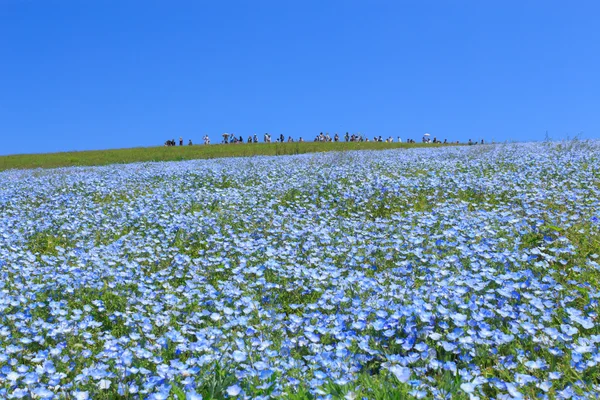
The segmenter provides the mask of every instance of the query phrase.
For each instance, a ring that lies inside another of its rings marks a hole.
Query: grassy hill
[[[146,147],[106,150],[70,152],[39,154],[27,154],[0,156],[0,171],[10,169],[51,168],[73,166],[85,166],[154,161],[173,161],[229,157],[240,157],[262,155],[289,155],[315,152],[361,150],[378,150],[398,148],[431,147],[440,145],[416,143],[417,144],[366,142],[332,142],[326,143],[312,142],[296,143],[223,144],[168,147]]]

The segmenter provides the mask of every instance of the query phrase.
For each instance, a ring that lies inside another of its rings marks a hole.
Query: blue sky
[[[424,132],[450,140],[543,140],[546,130],[554,140],[577,135],[586,138],[600,138],[600,29],[596,28],[600,5],[598,1],[302,1],[138,1],[0,0],[0,154],[160,145],[167,139],[183,137],[199,143],[206,133],[216,142],[225,131],[244,135],[270,133],[311,139],[320,132],[360,132],[372,137],[377,135],[419,139]]]

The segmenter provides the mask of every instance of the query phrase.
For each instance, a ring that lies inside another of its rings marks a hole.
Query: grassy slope
[[[320,143],[310,142],[296,143],[273,143],[214,145],[207,146],[199,145],[178,147],[145,147],[121,149],[40,154],[28,154],[0,156],[0,170],[35,168],[51,168],[71,166],[83,166],[155,161],[178,161],[182,160],[263,155],[283,155],[330,151],[367,150],[420,147],[425,146],[431,147],[439,145],[427,144],[421,144],[362,142],[342,142]]]

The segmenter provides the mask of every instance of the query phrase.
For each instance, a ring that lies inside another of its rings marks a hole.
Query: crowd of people
[[[343,141],[348,142],[383,142],[390,143],[395,142],[394,138],[390,135],[387,139],[383,139],[382,136],[374,136],[372,140],[360,133],[351,134],[347,131],[343,137]],[[253,143],[258,143],[259,139],[257,134],[249,135],[245,141],[242,135],[238,136],[231,133],[223,133],[221,143],[226,144]],[[313,140],[315,142],[340,142],[342,139],[337,132],[332,136],[327,133],[320,132]],[[445,138],[443,141],[436,138],[431,139],[430,134],[426,133],[422,138],[422,143],[447,144],[459,144],[459,141],[449,142]],[[294,142],[295,140],[289,135],[286,141],[284,134],[280,134],[275,140],[275,143]],[[263,137],[263,143],[272,143],[272,135],[266,132]],[[177,146],[175,139],[165,141],[165,146]],[[469,139],[467,145],[480,144],[484,144],[484,139],[480,142]],[[208,145],[212,142],[207,134],[203,138],[204,145]],[[407,138],[404,143],[417,143],[413,138]],[[179,146],[184,146],[184,141],[182,137],[179,138]],[[401,137],[397,135],[396,142],[401,143],[403,142]],[[191,147],[193,144],[190,138],[187,144]],[[304,138],[300,137],[297,142],[304,142]]]
[[[327,133],[323,134],[322,132],[314,138],[314,142],[338,142],[341,140],[339,135],[337,133],[332,137]],[[344,137],[344,142],[368,142],[371,140],[369,138],[360,134],[350,134],[347,131]],[[381,135],[373,137],[372,142],[383,142],[390,143],[394,142],[394,137],[390,136],[386,139],[383,139]],[[432,142],[429,138],[430,134],[424,134],[422,141],[424,143],[430,143]],[[434,137],[433,140],[433,143],[444,144],[448,144],[446,138],[443,142]],[[416,143],[414,139],[409,138],[404,142],[409,143]],[[398,143],[402,143],[402,139],[399,135],[396,139]]]
[[[164,146],[168,147],[175,146],[176,146],[176,142],[175,139],[173,139],[165,141]],[[179,145],[182,146],[183,146],[183,139],[181,136],[179,139]],[[194,145],[193,144],[191,139],[189,139],[188,144],[190,146]]]

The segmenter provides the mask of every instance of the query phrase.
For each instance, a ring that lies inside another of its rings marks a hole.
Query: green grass
[[[294,143],[223,144],[168,147],[146,147],[106,150],[36,154],[25,154],[0,156],[0,171],[10,169],[51,168],[75,166],[92,166],[125,163],[161,161],[178,161],[196,159],[205,159],[231,157],[240,157],[264,155],[291,155],[318,152],[358,150],[378,150],[400,148],[429,147],[435,147],[443,145],[418,143],[412,144],[403,143],[367,142],[332,142],[326,143],[312,142]]]

